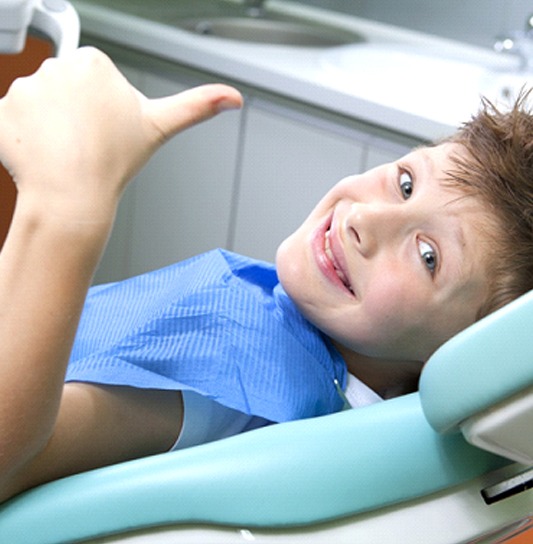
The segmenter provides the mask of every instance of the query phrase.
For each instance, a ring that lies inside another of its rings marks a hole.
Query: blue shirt
[[[340,410],[343,404],[334,382],[335,378],[344,389],[346,382],[346,367],[340,355],[325,336],[302,316],[280,285],[273,265],[220,250],[216,250],[171,266],[121,282],[94,287],[89,291],[65,380],[156,389],[194,390],[231,408],[279,422],[322,415]]]

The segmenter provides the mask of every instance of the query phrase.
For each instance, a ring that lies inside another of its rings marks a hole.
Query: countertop
[[[324,10],[276,0],[270,0],[267,5],[278,11],[320,21],[362,34],[367,40],[363,44],[324,48],[300,47],[254,44],[198,35],[179,28],[168,19],[164,23],[151,17],[130,14],[116,1],[99,4],[97,0],[71,0],[79,14],[84,33],[169,60],[357,119],[423,140],[431,140],[448,135],[477,109],[480,94],[504,73],[515,70],[516,59],[472,46]],[[149,3],[153,13],[157,13],[157,1]],[[167,12],[171,3],[161,0]]]

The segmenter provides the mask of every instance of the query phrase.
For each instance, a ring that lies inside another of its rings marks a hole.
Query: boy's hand
[[[109,233],[121,192],[129,179],[164,141],[180,130],[215,115],[221,108],[241,106],[241,96],[234,89],[219,85],[202,87],[162,100],[148,100],[125,80],[106,56],[94,49],[80,49],[70,57],[46,61],[36,74],[16,81],[0,104],[0,158],[10,171],[18,187],[18,199],[9,234],[0,254],[0,501],[27,487],[28,466],[35,468],[38,480],[42,482],[41,465],[49,465],[45,454],[52,438],[68,459],[70,448],[64,445],[66,435],[80,443],[79,428],[57,415],[62,408],[64,375],[86,293]]]
[[[125,185],[158,147],[177,132],[213,116],[223,109],[241,107],[242,99],[236,89],[223,85],[208,85],[189,90],[168,98],[149,100],[129,84],[106,55],[93,48],[81,48],[67,58],[47,60],[33,76],[16,80],[5,97],[0,100],[0,159],[11,173],[19,192],[19,197],[50,206],[56,211],[95,211],[109,203],[115,205]]]

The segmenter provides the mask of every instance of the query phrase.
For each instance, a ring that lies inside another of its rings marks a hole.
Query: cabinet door
[[[345,176],[360,172],[362,168],[364,146],[361,142],[361,134],[321,118],[299,112],[295,113],[285,108],[262,101],[250,103],[245,120],[245,137],[237,201],[237,210],[233,227],[233,250],[260,259],[273,260],[278,244],[299,226],[314,206],[330,187]]]
[[[183,259],[214,248],[227,246],[230,215],[239,134],[240,112],[224,112],[214,119],[185,131],[166,144],[154,157],[135,181],[135,204],[132,236],[131,267],[134,272],[150,269]],[[157,97],[175,93],[191,86],[181,84],[176,78],[147,74],[143,91],[150,97]]]
[[[239,132],[240,112],[226,112],[214,119],[179,134],[161,148],[137,176],[128,190],[125,201],[121,205],[117,225],[118,233],[108,249],[98,281],[109,281],[155,269],[217,247],[227,247]],[[148,96],[154,98],[179,92],[202,82],[180,81],[179,74],[153,73],[143,70],[139,87]],[[121,264],[112,265],[116,254]]]

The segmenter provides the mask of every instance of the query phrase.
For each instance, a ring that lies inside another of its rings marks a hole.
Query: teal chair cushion
[[[134,461],[70,477],[39,487],[11,500],[0,508],[0,541],[12,544],[59,544],[154,526],[201,522],[253,527],[300,526],[343,517],[420,497],[471,479],[509,462],[468,445],[461,435],[440,436],[428,424],[422,411],[418,393],[366,407],[309,420],[280,424],[202,446]]]
[[[423,371],[420,383],[420,395],[424,412],[430,424],[439,432],[448,432],[457,431],[462,421],[506,399],[533,384],[533,290],[465,330],[442,346],[427,363]]]

